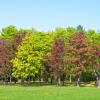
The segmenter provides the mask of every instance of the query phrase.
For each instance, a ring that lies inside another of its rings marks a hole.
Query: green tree
[[[1,36],[2,38],[11,39],[14,35],[14,33],[15,35],[18,31],[15,26],[11,25],[10,25],[7,27],[2,29]]]
[[[76,29],[78,33],[79,32],[85,32],[85,31],[82,25],[78,25]]]
[[[93,71],[96,78],[97,84],[97,85],[100,89],[100,53],[99,55],[100,51],[100,33],[95,32],[97,31],[92,30],[88,30],[86,34],[87,42],[88,40],[89,45],[91,45],[94,51],[94,52],[91,53],[92,59],[91,64],[90,65],[92,66],[90,66]]]
[[[61,27],[55,28],[57,29],[53,32],[54,38],[55,39],[61,37],[66,41],[66,40],[70,40],[69,39],[76,31],[73,27],[69,26],[66,28],[59,28]]]
[[[21,78],[24,79],[22,78],[35,77],[37,75],[41,74],[40,73],[42,74],[43,69],[44,71],[43,57],[49,50],[50,45],[50,41],[48,40],[50,40],[48,34],[41,33],[38,33],[34,34],[27,34],[25,38],[23,40],[21,44],[18,48],[18,51],[16,55],[15,59],[12,60],[13,67],[13,71],[12,75],[17,78]]]

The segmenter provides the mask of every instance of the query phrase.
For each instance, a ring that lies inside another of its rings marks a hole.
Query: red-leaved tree
[[[9,73],[8,73],[10,68],[9,59],[9,41],[8,41],[4,39],[0,39],[0,74],[2,78],[3,78],[6,83],[8,78]]]
[[[62,85],[63,84],[62,79],[64,72],[64,65],[63,61],[64,47],[64,41],[60,38],[56,38],[52,47],[51,54],[48,58],[49,58],[48,62],[49,70],[50,68],[50,73],[49,73],[53,78],[54,76],[55,80],[57,80],[58,85]]]
[[[70,40],[69,39],[69,44],[66,45],[66,50],[65,50],[67,55],[68,54],[70,55],[64,59],[66,60],[63,60],[68,63],[70,62],[70,63],[75,64],[73,66],[75,75],[76,77],[76,81],[78,87],[80,84],[80,80],[82,73],[86,68],[89,64],[90,66],[91,60],[92,62],[92,57],[94,57],[90,54],[93,53],[94,53],[94,51],[92,47],[90,46],[89,45],[86,40],[85,35],[85,33],[81,32],[77,32],[79,33],[74,34]]]

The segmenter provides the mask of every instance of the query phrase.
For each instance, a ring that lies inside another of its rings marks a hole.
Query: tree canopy
[[[20,79],[25,80],[29,79],[37,81],[38,79],[46,82],[56,83],[59,85],[63,85],[66,80],[74,81],[75,82],[76,81],[78,87],[80,85],[80,81],[91,81],[97,81],[98,87],[100,87],[100,33],[92,29],[86,30],[82,27],[84,26],[79,25],[75,28],[69,26],[66,28],[57,27],[54,31],[42,32],[40,32],[33,28],[31,29],[17,29],[15,26],[11,25],[7,27],[2,29],[0,36],[0,79],[1,79],[7,82],[7,81],[15,79]]]

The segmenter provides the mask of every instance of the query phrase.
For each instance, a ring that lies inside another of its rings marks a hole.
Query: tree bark
[[[70,84],[72,81],[72,77],[70,73]]]
[[[62,85],[64,86],[65,77],[63,73],[62,80]]]
[[[80,74],[77,78],[77,82],[76,83],[77,87],[80,87]]]
[[[62,78],[58,77],[58,85],[61,85],[61,79]]]
[[[50,85],[51,84],[52,86],[53,81],[53,77],[51,77]]]
[[[100,88],[100,75],[98,75],[97,78],[97,87]]]
[[[8,83],[8,79],[6,75],[4,77],[4,84],[7,85]]]
[[[10,75],[10,84],[12,81],[12,77]]]

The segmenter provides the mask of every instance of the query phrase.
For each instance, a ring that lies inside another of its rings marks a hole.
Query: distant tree
[[[82,27],[84,26],[78,25],[76,29],[78,33],[79,32],[85,32],[84,28]]]
[[[76,31],[76,29],[72,27],[68,26],[67,28],[59,28],[61,27],[55,28],[57,29],[53,32],[54,38],[55,39],[58,37],[62,37],[64,40],[65,41],[69,39]]]
[[[15,26],[11,25],[10,25],[7,27],[2,29],[1,36],[3,38],[10,39],[11,40],[15,33],[16,34],[18,31]]]

